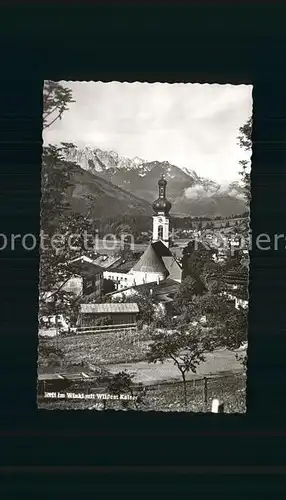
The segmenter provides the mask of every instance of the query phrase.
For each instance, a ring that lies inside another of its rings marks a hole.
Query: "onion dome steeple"
[[[164,215],[168,215],[171,209],[172,205],[169,200],[166,199],[166,190],[167,182],[165,179],[163,173],[162,175],[158,182],[159,190],[159,196],[157,200],[152,205],[154,210],[157,214],[159,213],[163,213]]]

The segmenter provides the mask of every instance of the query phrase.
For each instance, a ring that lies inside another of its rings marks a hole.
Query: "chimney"
[[[157,285],[161,284],[160,283],[160,278],[158,275],[157,280]]]

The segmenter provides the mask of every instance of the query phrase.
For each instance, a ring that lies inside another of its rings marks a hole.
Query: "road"
[[[180,373],[174,365],[173,360],[168,360],[163,363],[149,364],[145,361],[140,362],[105,365],[105,368],[113,374],[122,371],[126,371],[134,374],[133,382],[151,383],[171,379],[180,379],[181,377]],[[218,374],[224,372],[237,372],[242,370],[242,364],[236,358],[233,352],[225,350],[219,350],[206,355],[206,361],[198,367],[196,375],[189,373],[185,376],[187,380],[191,380],[196,377],[211,374]]]

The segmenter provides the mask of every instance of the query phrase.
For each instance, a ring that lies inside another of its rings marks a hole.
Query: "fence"
[[[202,376],[186,381],[187,391],[187,396],[189,401],[196,402],[196,406],[201,408],[201,411],[207,412],[210,411],[217,413],[212,408],[212,403],[215,399],[219,400],[218,413],[225,411],[222,405],[224,405],[228,412],[244,412],[246,403],[246,374],[241,371]],[[183,390],[183,382],[179,380],[165,381],[149,384],[145,386],[149,394],[160,392],[161,394],[175,394]]]
[[[192,380],[187,381],[188,400],[193,402],[200,411],[218,413],[225,411],[224,404],[227,411],[244,412],[245,408],[246,376],[244,372],[238,372],[236,373],[225,373],[201,377],[197,377]],[[153,401],[152,393],[157,398],[158,393],[168,395],[167,399],[170,401],[183,388],[183,384],[180,379],[164,381],[144,385],[135,383],[133,386],[134,393],[140,394],[140,390],[144,389],[145,393],[144,397],[149,395]],[[70,392],[78,392],[87,394],[105,392],[107,383],[103,383],[97,377],[89,379],[83,377],[82,380],[72,381],[73,389],[69,388]],[[38,392],[38,401],[44,401],[42,394]],[[217,406],[213,403],[218,400]]]

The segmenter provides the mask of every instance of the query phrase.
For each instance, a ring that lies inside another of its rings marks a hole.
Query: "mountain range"
[[[147,201],[136,196],[114,185],[101,177],[86,170],[75,164],[70,169],[71,178],[69,192],[69,200],[74,211],[81,213],[86,213],[91,205],[91,214],[96,219],[112,217],[127,214],[132,214],[135,216],[152,216],[152,207]]]
[[[233,214],[243,213],[246,209],[243,190],[237,181],[226,186],[222,186],[210,179],[199,177],[195,171],[181,168],[171,164],[167,161],[145,161],[141,158],[136,157],[132,159],[120,156],[114,151],[110,151],[89,147],[80,148],[71,143],[64,143],[66,160],[76,163],[80,168],[75,171],[73,181],[74,188],[72,197],[74,208],[78,210],[83,210],[84,198],[89,197],[94,198],[94,208],[99,215],[106,216],[127,213],[137,215],[152,215],[151,203],[158,197],[158,181],[163,173],[168,182],[167,191],[167,197],[172,203],[172,215],[179,217],[190,216],[229,216]]]

